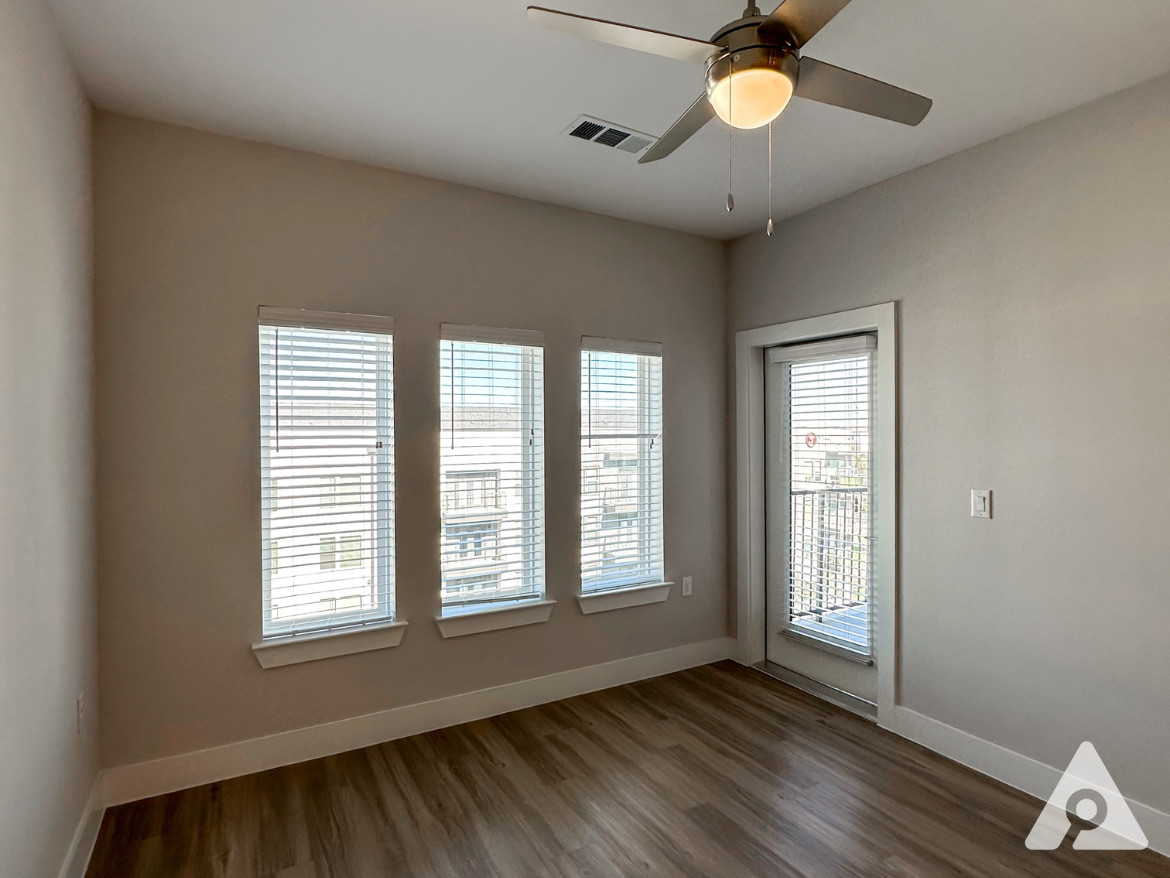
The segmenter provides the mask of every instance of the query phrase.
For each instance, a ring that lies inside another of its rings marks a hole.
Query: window
[[[499,573],[481,574],[463,577],[454,577],[444,582],[444,596],[450,596],[453,601],[470,601],[475,602],[483,599],[485,595],[489,597],[500,589],[501,577]]]
[[[320,552],[319,569],[323,571],[328,570],[332,570],[336,568],[336,563],[337,541],[335,537],[328,537],[320,539]]]
[[[265,637],[388,621],[394,616],[392,323],[389,319],[260,308],[261,472],[263,546],[263,632]]]
[[[662,522],[662,366],[661,345],[585,338],[581,358],[581,572],[583,593],[664,581]]]
[[[362,567],[364,561],[364,557],[362,547],[362,540],[360,536],[349,536],[342,539],[341,544],[341,567],[346,568]]]
[[[499,522],[489,520],[469,523],[454,523],[446,525],[444,531],[446,541],[452,545],[452,549],[460,558],[477,557],[498,557]]]
[[[469,510],[500,509],[502,496],[500,492],[500,470],[487,470],[453,471],[447,473],[448,490],[443,499],[444,505],[443,512],[457,512]]]
[[[781,393],[788,464],[787,494],[788,546],[785,556],[787,590],[786,627],[791,631],[864,655],[871,655],[870,637],[872,504],[871,464],[873,443],[873,336],[865,335],[776,349],[769,356],[783,367]]]
[[[444,326],[440,352],[441,420],[441,502],[443,537],[441,545],[442,603],[444,615],[544,597],[544,484],[543,341],[540,333]]]

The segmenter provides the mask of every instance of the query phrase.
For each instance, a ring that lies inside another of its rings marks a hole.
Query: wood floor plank
[[[87,876],[93,878],[382,878],[386,876],[554,876],[854,876],[898,878],[1023,875],[1134,878],[1170,875],[1170,861],[1151,852],[1074,852],[1069,843],[1056,852],[1030,852],[1023,843],[1040,806],[1039,802],[751,669],[725,662],[452,728],[112,808],[104,818]]]

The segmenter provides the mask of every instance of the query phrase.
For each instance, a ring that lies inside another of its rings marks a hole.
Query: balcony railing
[[[794,621],[802,618],[820,622],[824,615],[864,605],[869,601],[869,562],[871,527],[868,487],[842,487],[840,488],[792,491],[790,501],[790,618]]]
[[[485,478],[470,480],[456,480],[447,487],[442,496],[442,510],[443,514],[485,510],[492,511],[504,509],[504,492],[500,489],[498,479]]]

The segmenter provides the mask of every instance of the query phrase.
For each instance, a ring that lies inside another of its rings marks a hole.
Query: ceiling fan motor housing
[[[727,77],[733,69],[739,71],[755,68],[766,67],[778,70],[788,77],[795,88],[799,73],[799,57],[796,40],[784,30],[772,27],[763,32],[759,27],[768,19],[764,16],[754,15],[729,23],[713,35],[711,42],[722,47],[723,51],[711,56],[707,65],[707,86],[709,94],[715,83]]]
[[[708,64],[706,81],[709,94],[717,83],[727,78],[733,70],[737,72],[760,68],[777,70],[787,77],[795,88],[799,73],[799,61],[794,51],[781,47],[760,45],[714,55]]]
[[[781,111],[795,90],[799,74],[799,58],[796,42],[787,31],[770,29],[765,32],[759,27],[766,18],[756,15],[730,23],[714,35],[711,42],[719,46],[722,50],[713,54],[706,64],[706,93],[717,114],[734,127],[753,128],[765,124]],[[739,110],[733,109],[730,92],[732,75],[736,82],[747,82],[742,77],[764,77],[757,81],[757,93],[765,106],[770,102],[771,110],[740,106]],[[758,91],[761,86],[771,93],[765,96]],[[787,85],[779,86],[786,79]]]

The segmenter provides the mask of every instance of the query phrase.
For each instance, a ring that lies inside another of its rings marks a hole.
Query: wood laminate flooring
[[[1073,852],[1070,837],[1057,853],[1029,852],[1023,843],[1041,803],[760,673],[725,662],[329,757],[115,807],[106,813],[87,875],[92,878],[363,878],[371,876],[988,876],[1169,876],[1170,861],[1152,852]]]

